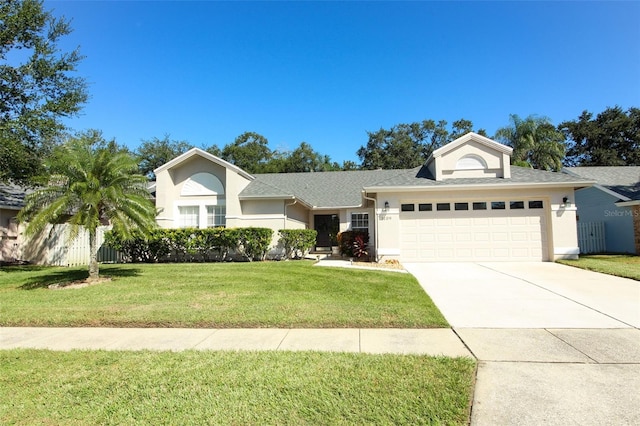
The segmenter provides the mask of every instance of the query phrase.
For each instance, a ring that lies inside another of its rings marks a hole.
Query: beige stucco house
[[[317,250],[329,249],[333,232],[351,229],[368,230],[370,237],[370,251],[377,260],[396,259],[407,262],[450,261],[550,261],[561,258],[576,258],[579,252],[577,239],[574,189],[592,186],[591,181],[570,175],[510,166],[511,148],[474,133],[469,133],[435,151],[423,166],[412,169],[252,175],[217,157],[195,148],[156,169],[156,203],[160,212],[157,221],[161,227],[268,227],[274,229],[274,251],[278,229],[310,228],[318,231]]]

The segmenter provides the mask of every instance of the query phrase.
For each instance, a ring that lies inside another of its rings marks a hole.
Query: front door
[[[316,243],[316,247],[330,247],[335,244],[335,239],[339,229],[339,220],[337,215],[333,214],[334,215],[314,215],[314,228],[317,232]]]

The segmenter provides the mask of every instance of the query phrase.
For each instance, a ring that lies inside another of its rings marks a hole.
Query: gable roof
[[[583,167],[564,167],[563,171],[571,175],[593,180],[597,183],[595,186],[601,189],[605,189],[613,193],[612,195],[617,196],[623,201],[640,200],[640,166],[585,166]]]
[[[434,159],[454,150],[460,146],[472,141],[479,143],[497,151],[510,155],[513,150],[512,148],[488,138],[473,132],[469,132],[453,141],[433,151],[426,162],[427,164]]]
[[[362,192],[441,190],[455,190],[487,188],[520,188],[536,186],[559,187],[582,187],[591,186],[593,181],[560,173],[513,166],[511,178],[461,178],[436,181],[425,165],[411,169],[342,171],[298,173],[256,174],[254,179],[239,195],[241,200],[258,199],[297,199],[302,203],[312,208],[352,208],[361,207],[363,202]]]
[[[414,169],[410,169],[388,180],[380,181],[373,185],[364,188],[367,192],[402,190],[417,190],[430,189],[453,190],[489,188],[520,188],[536,186],[559,187],[572,187],[577,188],[591,186],[594,182],[589,180],[561,173],[516,166],[511,166],[511,178],[492,177],[458,178],[437,181],[425,165]]]
[[[358,207],[362,206],[362,189],[366,186],[374,184],[379,181],[386,180],[404,171],[402,170],[359,170],[352,171],[288,173],[256,174],[254,179],[239,195],[240,199],[291,198],[295,198],[312,208],[337,208]]]
[[[218,157],[198,148],[192,148],[190,150],[166,163],[154,170],[155,175],[165,170],[173,168],[195,156],[199,156],[228,169],[229,169],[249,180],[253,180],[253,176],[242,169]]]

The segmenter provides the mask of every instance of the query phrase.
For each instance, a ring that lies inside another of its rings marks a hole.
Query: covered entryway
[[[458,202],[420,203],[403,203],[400,214],[401,232],[401,261],[408,262],[453,261],[549,261],[547,238],[546,213],[545,203],[539,200],[493,201],[470,201],[462,200]]]

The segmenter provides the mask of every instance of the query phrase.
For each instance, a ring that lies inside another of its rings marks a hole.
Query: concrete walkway
[[[0,349],[26,348],[60,350],[86,349],[91,350],[168,350],[177,351],[193,349],[198,350],[265,350],[300,351],[304,350],[388,354],[415,354],[438,355],[453,357],[465,356],[473,357],[452,329],[246,329],[108,328],[31,328],[7,327],[0,329]]]

